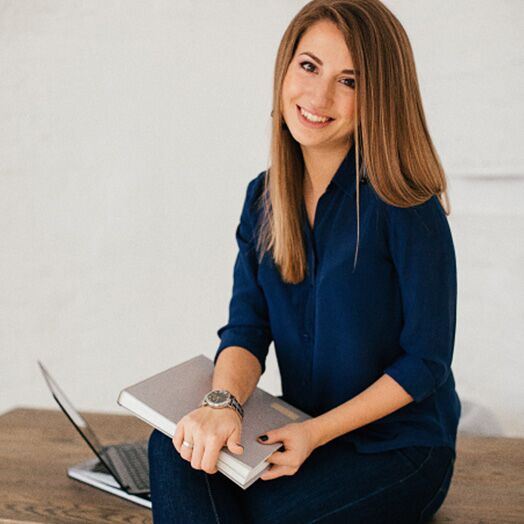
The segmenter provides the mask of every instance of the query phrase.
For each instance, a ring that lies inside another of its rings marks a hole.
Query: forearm
[[[220,354],[215,365],[213,377],[213,389],[225,389],[231,392],[243,406],[255,388],[261,375],[261,367],[257,358],[251,352],[241,347],[235,346],[231,346],[224,349]]]
[[[339,436],[384,417],[389,414],[412,402],[413,398],[389,375],[384,374],[383,376],[362,392],[348,401],[317,417],[307,420],[306,423],[312,433],[316,448]]]

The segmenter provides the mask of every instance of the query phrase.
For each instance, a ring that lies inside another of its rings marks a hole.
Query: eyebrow
[[[316,61],[321,65],[323,65],[323,62],[317,57],[312,53],[308,51],[302,52],[299,56],[303,54],[310,56],[310,57]],[[341,73],[348,74],[355,74],[355,71],[352,69],[345,69],[341,71]]]

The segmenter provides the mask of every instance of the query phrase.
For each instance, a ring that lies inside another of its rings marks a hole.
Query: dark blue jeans
[[[151,494],[154,524],[245,524],[336,524],[406,524],[427,522],[442,504],[450,486],[454,463],[454,452],[448,447],[411,447],[370,454],[358,453],[353,445],[335,440],[315,449],[294,475],[264,481],[259,479],[245,491],[219,472],[211,474],[193,468],[189,462],[180,457],[171,440],[155,429],[149,438],[149,451]]]

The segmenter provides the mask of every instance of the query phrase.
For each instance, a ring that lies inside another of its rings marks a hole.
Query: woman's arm
[[[261,370],[261,375],[265,370],[265,362],[272,339],[268,308],[264,292],[258,281],[259,262],[257,258],[255,224],[257,220],[255,210],[255,203],[263,188],[263,172],[253,179],[248,185],[239,224],[235,233],[238,250],[233,271],[233,286],[231,299],[229,305],[229,314],[228,323],[220,328],[216,333],[221,340],[214,357],[215,366],[219,357],[224,350],[234,347],[249,353],[258,360]]]
[[[339,436],[382,418],[412,402],[413,398],[391,377],[385,374],[361,393],[344,403],[319,416],[304,422],[312,434],[314,447],[318,447]]]
[[[263,437],[259,437],[259,443],[270,444],[277,442],[283,442],[286,451],[276,451],[266,459],[271,465],[270,470],[261,476],[261,480],[269,480],[277,478],[283,475],[293,475],[312,452],[316,448],[325,444],[335,438],[385,416],[409,403],[414,399],[393,379],[389,375],[384,375],[361,393],[350,400],[319,416],[297,424],[292,423],[280,428],[268,431]]]
[[[457,282],[454,248],[449,224],[435,197],[423,204],[410,208],[395,208],[388,205],[388,238],[391,255],[398,278],[402,298],[404,322],[399,341],[403,351],[396,360],[384,369],[384,375],[355,397],[314,419],[309,425],[317,442],[321,445],[338,436],[379,419],[403,407],[413,401],[419,403],[435,392],[449,378],[455,338]]]
[[[245,403],[255,389],[261,375],[261,366],[259,360],[248,350],[238,346],[230,346],[221,351],[216,362],[213,377],[213,389],[225,389],[231,392],[242,406]]]
[[[231,452],[242,455],[243,448],[241,444],[242,422],[237,413],[230,409],[216,409],[206,406],[200,406],[186,415],[178,422],[173,440],[173,445],[184,460],[188,461],[194,469],[202,470],[212,475],[217,472],[217,462],[220,451],[226,445]],[[216,361],[213,376],[213,389],[226,389],[232,393],[241,404],[245,403],[255,388],[261,373],[259,360],[247,350],[238,346],[231,346],[223,349]],[[193,443],[193,448],[183,446],[184,439]]]

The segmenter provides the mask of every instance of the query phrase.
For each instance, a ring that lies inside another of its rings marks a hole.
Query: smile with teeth
[[[303,116],[308,120],[312,122],[313,122],[323,123],[333,119],[327,117],[321,117],[310,113],[306,111],[301,107],[300,106],[300,111]]]

